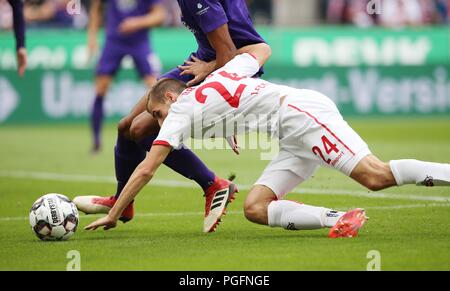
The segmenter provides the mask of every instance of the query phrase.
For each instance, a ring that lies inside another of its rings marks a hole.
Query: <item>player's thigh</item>
[[[316,163],[307,160],[301,159],[290,153],[282,149],[281,149],[277,156],[268,164],[261,175],[255,183],[255,185],[265,186],[270,189],[275,195],[277,199],[281,199],[293,189],[312,175],[317,168]]]
[[[321,165],[334,168],[349,176],[357,164],[365,157],[371,153],[367,145],[357,133],[344,121],[335,120],[332,126],[330,123],[326,128],[322,126],[316,127],[305,134],[304,145],[306,145],[305,149],[310,151],[309,154],[311,158],[317,160]]]
[[[160,128],[157,120],[153,118],[153,116],[146,111],[144,111],[135,117],[132,122],[130,129],[130,137],[134,140],[140,140],[148,136],[157,134]]]
[[[288,148],[298,156],[315,162],[323,166],[334,168],[349,176],[354,168],[363,158],[371,153],[367,145],[363,140],[350,126],[344,119],[332,101],[322,94],[313,91],[303,90],[310,98],[303,99],[307,101],[294,102],[287,109],[286,123],[292,132],[291,138],[281,142]],[[302,124],[303,126],[297,133],[294,124]]]
[[[244,203],[244,212],[247,219],[253,222],[265,225],[268,225],[268,207],[271,202],[275,200],[281,199],[289,192],[305,180],[299,173],[312,173],[316,168],[315,164],[302,163],[302,160],[283,150],[282,149],[275,159],[270,162],[248,194]]]

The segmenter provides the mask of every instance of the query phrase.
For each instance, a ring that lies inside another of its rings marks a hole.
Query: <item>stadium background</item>
[[[246,188],[242,190],[219,232],[207,237],[200,232],[203,201],[195,186],[165,169],[159,173],[154,185],[146,188],[138,203],[136,221],[111,232],[86,233],[80,230],[70,241],[59,244],[41,244],[31,235],[26,217],[33,201],[43,193],[58,192],[73,197],[80,193],[105,194],[115,191],[112,147],[115,141],[117,120],[125,115],[146,90],[134,71],[130,60],[124,60],[123,69],[107,96],[106,113],[109,122],[104,132],[104,150],[97,156],[90,155],[89,111],[94,97],[94,61],[87,60],[86,33],[88,1],[82,1],[80,14],[70,15],[65,11],[68,0],[26,0],[26,9],[55,8],[46,19],[27,21],[28,67],[24,77],[17,76],[10,7],[5,0],[0,0],[0,191],[2,199],[0,206],[0,269],[66,269],[66,251],[73,249],[80,250],[83,260],[82,269],[217,269],[221,270],[252,269],[260,270],[313,269],[366,269],[366,253],[375,248],[383,255],[382,269],[450,269],[448,190],[410,187],[391,189],[379,194],[371,193],[335,172],[322,168],[313,180],[302,185],[290,198],[310,204],[346,209],[352,206],[365,206],[371,219],[358,240],[351,240],[329,243],[325,231],[296,233],[271,230],[246,222],[241,211]],[[248,2],[258,30],[272,47],[273,54],[266,67],[264,78],[297,87],[317,89],[333,99],[353,126],[383,159],[416,157],[414,158],[450,163],[450,59],[449,6],[447,0],[381,0],[381,14],[367,14],[366,0],[254,0]],[[164,0],[170,12],[166,25],[152,31],[153,46],[161,61],[163,72],[177,65],[196,47],[194,37],[179,23],[175,0]],[[268,162],[259,160],[260,151],[244,150],[238,160],[230,151],[198,151],[199,156],[220,175],[225,176],[231,171],[238,172],[238,184],[251,185]],[[101,243],[105,248],[92,250],[92,242]],[[94,219],[82,216],[81,227]],[[45,258],[36,252],[37,248],[46,253]]]
[[[407,0],[408,9],[403,22],[384,19],[382,15],[399,15],[400,11],[389,11],[370,17],[365,10],[364,1],[262,1],[249,1],[253,16],[260,32],[272,47],[273,55],[267,65],[265,78],[277,82],[289,84],[295,87],[312,88],[323,92],[336,102],[345,115],[444,115],[450,112],[450,51],[446,1],[422,0]],[[86,121],[94,95],[92,78],[95,60],[88,61],[86,46],[87,0],[74,17],[66,13],[66,4],[71,1],[49,0],[45,1],[24,1],[30,5],[41,6],[48,2],[55,2],[54,16],[44,21],[29,21],[27,35],[29,62],[26,76],[20,79],[16,73],[14,41],[9,32],[3,30],[0,35],[0,103],[0,123],[67,121]],[[163,72],[179,64],[196,48],[195,40],[187,29],[180,26],[173,1],[164,1],[172,13],[165,27],[156,29],[152,33],[153,47],[161,59]],[[124,59],[123,70],[107,97],[106,115],[115,120],[126,114],[146,89],[137,77],[130,59]],[[3,3],[0,7],[1,25],[4,29],[10,27],[7,4]],[[100,43],[104,40],[100,34]]]

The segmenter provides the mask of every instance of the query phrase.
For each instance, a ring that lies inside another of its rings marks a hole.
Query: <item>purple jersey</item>
[[[206,34],[214,30],[227,23],[230,35],[235,45],[238,49],[247,45],[264,42],[262,38],[256,31],[251,20],[245,0],[177,0],[182,12],[182,22],[194,35],[198,44],[197,57],[205,61],[210,61],[216,58],[216,54],[208,40]]]
[[[118,31],[120,23],[124,20],[129,17],[142,16],[148,14],[152,6],[160,2],[160,0],[109,0],[107,1],[103,1],[107,3],[106,21],[106,34],[108,39],[127,43],[144,42],[148,42],[148,29],[143,29],[134,33],[125,35]]]

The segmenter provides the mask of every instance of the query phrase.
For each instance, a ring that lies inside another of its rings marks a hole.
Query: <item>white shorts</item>
[[[279,134],[280,152],[269,164],[255,184],[266,186],[273,190],[276,195],[280,199],[299,184],[311,177],[319,166],[333,167],[349,176],[355,167],[363,158],[371,153],[367,145],[362,139],[348,124],[343,118],[336,106],[329,98],[318,92],[310,90],[294,90],[286,97],[280,109],[279,128]]]

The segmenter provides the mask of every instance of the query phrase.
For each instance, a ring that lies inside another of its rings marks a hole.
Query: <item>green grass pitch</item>
[[[313,205],[325,206],[343,210],[354,207],[365,207],[370,219],[357,238],[335,240],[327,238],[327,230],[309,231],[289,231],[256,225],[246,221],[242,213],[242,206],[247,190],[242,190],[216,233],[208,234],[202,233],[204,199],[199,188],[182,178],[167,169],[162,169],[155,179],[159,184],[146,187],[137,199],[136,208],[137,216],[133,221],[106,232],[102,230],[87,232],[82,229],[96,217],[81,215],[79,230],[68,242],[41,242],[32,234],[27,219],[30,206],[41,195],[52,192],[62,193],[72,198],[81,194],[109,195],[115,192],[113,158],[113,147],[115,139],[115,127],[111,124],[104,131],[104,152],[94,157],[89,154],[89,133],[87,125],[28,126],[24,125],[0,127],[0,270],[65,270],[69,261],[66,257],[67,251],[76,250],[81,253],[81,270],[365,270],[368,263],[367,253],[372,249],[381,252],[381,270],[450,270],[450,201],[450,188],[427,188],[411,186],[390,189],[380,193],[370,193],[340,173],[327,169],[320,169],[312,179],[300,186],[300,194],[289,194],[287,198]],[[399,158],[413,158],[450,163],[450,118],[396,119],[351,119],[350,123],[368,143],[372,151],[384,160]],[[224,176],[235,171],[238,184],[251,185],[257,178],[268,161],[260,161],[258,150],[245,150],[237,157],[229,150],[197,151],[200,156],[218,175]],[[170,185],[173,179],[182,183]]]

